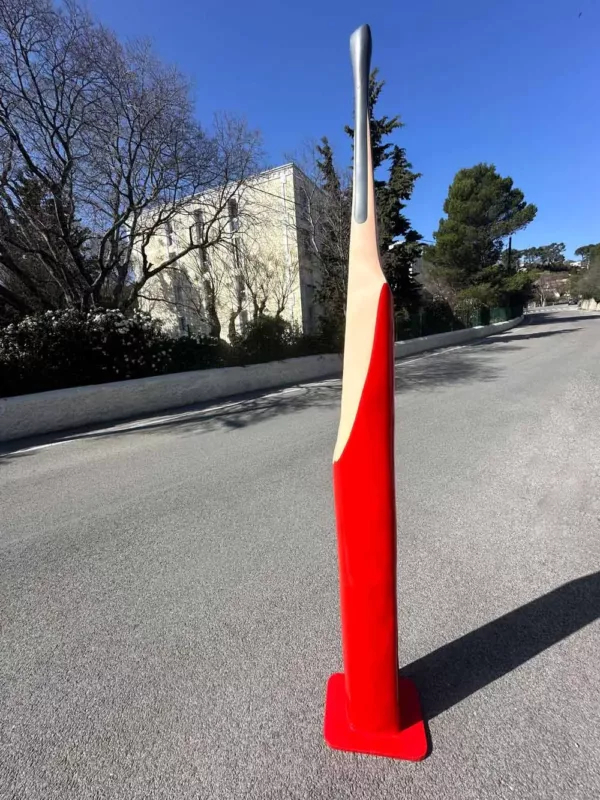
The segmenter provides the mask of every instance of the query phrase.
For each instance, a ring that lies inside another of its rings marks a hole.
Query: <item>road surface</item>
[[[400,664],[419,684],[432,738],[431,756],[418,765],[334,752],[325,747],[321,733],[326,678],[341,666],[336,557],[330,477],[339,406],[339,382],[302,387],[231,405],[101,430],[91,434],[23,444],[0,457],[0,797],[18,800],[254,798],[465,800],[530,798],[588,800],[600,794],[600,318],[574,311],[532,316],[530,324],[484,342],[402,362],[397,367],[397,467],[399,538]]]

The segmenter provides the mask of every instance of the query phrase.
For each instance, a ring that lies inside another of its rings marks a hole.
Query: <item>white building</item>
[[[319,281],[319,267],[311,243],[312,232],[308,207],[319,191],[296,165],[289,163],[261,173],[232,192],[225,193],[218,190],[190,198],[184,209],[159,229],[148,245],[147,252],[152,261],[159,264],[171,253],[177,253],[194,237],[194,242],[207,241],[207,246],[188,253],[148,281],[140,295],[139,306],[163,321],[165,331],[175,335],[190,331],[230,338],[233,326],[238,333],[245,323],[258,313],[276,315],[287,320],[304,332],[314,332],[318,323],[319,310],[315,302],[315,290]]]

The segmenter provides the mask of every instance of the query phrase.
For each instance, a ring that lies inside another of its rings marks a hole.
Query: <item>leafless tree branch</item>
[[[10,273],[16,292],[31,293],[22,272],[35,276],[41,269],[60,292],[35,300],[47,305],[106,305],[126,307],[134,304],[147,281],[194,251],[217,245],[228,236],[227,209],[231,196],[241,197],[249,177],[257,172],[261,156],[259,135],[240,121],[226,116],[215,118],[212,128],[205,130],[195,121],[188,83],[176,70],[159,62],[145,43],[125,45],[72,1],[56,8],[50,0],[5,0],[0,6],[0,234],[4,251],[12,256],[1,261],[2,274]],[[167,224],[187,213],[191,198],[204,198],[204,237],[202,242],[179,236],[164,258],[153,257],[151,244]],[[13,267],[24,257],[21,273]]]

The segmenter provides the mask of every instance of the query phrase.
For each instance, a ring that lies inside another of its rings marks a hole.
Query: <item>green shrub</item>
[[[461,291],[458,296],[456,305],[470,301],[477,305],[479,308],[484,307],[492,307],[501,305],[502,295],[501,289],[488,283],[481,283],[469,287]]]
[[[324,315],[319,320],[319,329],[314,338],[320,342],[321,352],[336,353],[343,352],[345,332],[345,317],[342,315],[328,317]]]
[[[231,363],[244,364],[257,363],[318,354],[336,352],[328,336],[321,331],[314,334],[302,334],[299,328],[280,318],[264,315],[249,322],[244,327],[241,334],[237,337],[229,357]]]
[[[282,359],[289,356],[295,342],[294,332],[290,323],[282,319],[263,315],[249,322],[244,326],[240,335],[235,342],[235,352],[240,363],[256,363]]]
[[[477,297],[466,295],[461,295],[454,305],[454,313],[461,326],[466,328],[489,324],[490,320],[490,307]]]
[[[166,371],[170,373],[226,366],[231,362],[231,347],[225,342],[221,340],[196,334],[191,334],[175,339],[168,339],[168,345],[169,363]]]
[[[193,334],[173,339],[162,332],[161,323],[142,311],[128,316],[117,310],[96,310],[92,312],[67,310],[47,312],[26,318],[0,329],[0,396],[8,396],[193,370],[269,361],[332,351],[329,343],[320,335],[306,336],[281,319],[262,317],[247,325],[232,345],[213,338]]]
[[[160,322],[140,311],[128,316],[117,310],[82,312],[71,309],[63,311],[50,311],[23,319],[0,330],[0,395],[6,396],[162,374],[169,372],[217,365],[222,362],[218,343],[212,340],[189,337],[174,340],[162,333]]]
[[[531,301],[535,295],[535,285],[540,276],[539,271],[528,271],[517,272],[510,276],[504,283],[504,294],[502,300],[502,306],[521,309]]]
[[[577,293],[584,299],[592,299],[600,303],[600,265],[592,265],[589,269],[577,275],[574,281]]]
[[[437,301],[433,301],[424,307],[423,312],[423,322],[422,327],[424,336],[437,334],[460,329],[467,326],[456,314],[448,302],[442,300]]]

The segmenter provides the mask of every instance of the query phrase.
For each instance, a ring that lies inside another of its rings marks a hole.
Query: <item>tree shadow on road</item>
[[[600,314],[592,312],[587,313],[583,311],[570,316],[564,316],[560,313],[548,313],[542,312],[526,315],[523,327],[544,325],[549,324],[563,324],[575,322],[587,322],[596,319],[600,319]]]
[[[473,354],[467,350],[451,351],[440,350],[434,353],[419,355],[415,359],[401,360],[395,363],[395,387],[396,393],[440,388],[450,385],[493,381],[499,377],[500,371],[497,365],[491,362],[491,356]]]
[[[558,642],[600,618],[600,571],[574,580],[440,648],[402,669],[402,674],[413,679],[420,689],[425,716],[430,720],[530,660]]]
[[[148,426],[148,431],[170,429],[180,433],[213,431],[218,429],[227,430],[236,430],[279,415],[287,415],[306,410],[339,409],[341,395],[341,380],[333,379],[325,385],[318,384],[290,387],[268,395],[240,401],[216,410],[199,410],[188,419],[168,421]],[[457,384],[496,380],[499,373],[498,368],[488,363],[489,359],[466,353],[448,353],[442,358],[422,358],[409,362],[397,362],[395,368],[395,393],[434,389]]]
[[[567,334],[581,330],[581,328],[568,328],[557,330],[528,332],[529,325],[512,334],[503,334],[483,339],[470,343],[474,347],[483,347],[495,344],[502,344],[512,342],[519,342],[534,339],[538,339],[558,335]]]
[[[233,431],[282,415],[290,415],[310,409],[315,411],[340,408],[341,380],[333,378],[329,381],[285,388],[268,394],[260,393],[191,407],[169,410],[130,423],[122,421],[71,432],[67,435],[54,434],[6,444],[0,447],[0,464],[7,461],[16,450],[53,442],[62,442],[88,438],[96,439],[109,437],[171,432],[179,435],[205,433],[217,430]],[[476,354],[464,350],[436,354],[395,363],[395,393],[438,389],[447,386],[496,380],[501,374],[500,368],[492,362],[492,355]]]

